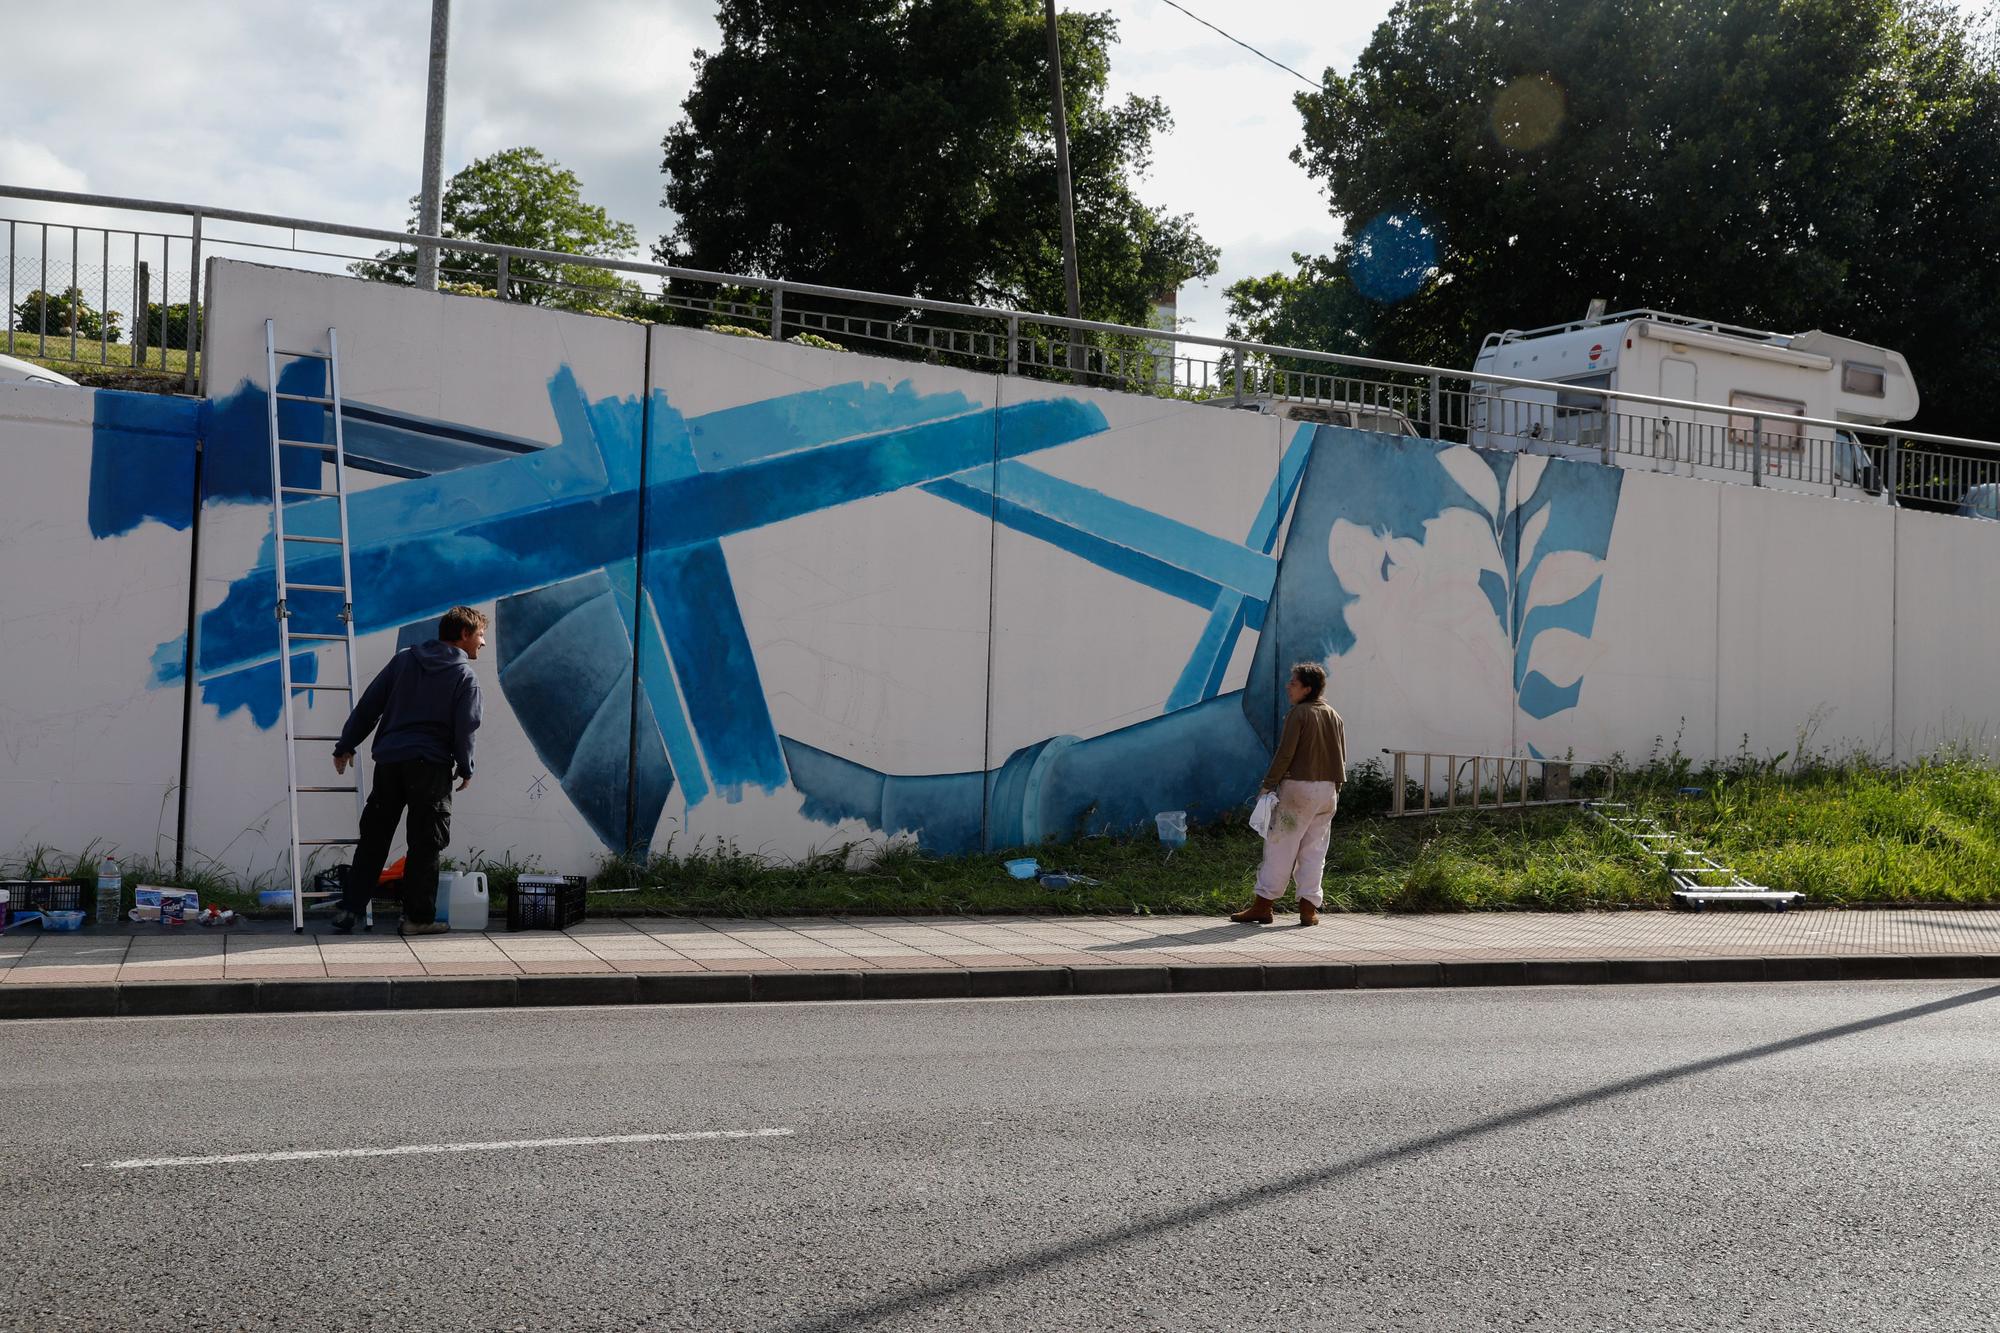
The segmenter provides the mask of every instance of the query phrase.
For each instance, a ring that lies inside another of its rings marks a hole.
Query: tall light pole
[[[1056,154],[1067,313],[1071,319],[1080,319],[1080,296],[1072,185],[1060,62],[1061,50],[1054,0],[1044,0],[1049,58],[1050,90]],[[1080,341],[1072,332],[1070,369],[1074,375],[1079,368],[1075,365]]]
[[[432,10],[424,150],[420,202],[419,232],[426,235],[437,235],[441,224],[442,156],[446,103],[447,64],[450,0],[432,0]],[[422,290],[437,290],[439,255],[435,246],[419,245],[416,284]]]

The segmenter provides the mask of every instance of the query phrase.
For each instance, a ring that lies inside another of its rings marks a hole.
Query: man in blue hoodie
[[[408,809],[401,934],[443,934],[449,927],[435,920],[439,854],[448,845],[453,774],[461,791],[469,785],[473,770],[474,735],[481,722],[481,691],[471,665],[486,644],[486,616],[471,607],[457,606],[443,614],[436,639],[397,653],[362,694],[339,736],[333,755],[336,773],[345,773],[359,744],[381,723],[373,748],[376,776],[361,817],[359,843],[334,925],[338,932],[349,932],[376,889],[397,826]]]

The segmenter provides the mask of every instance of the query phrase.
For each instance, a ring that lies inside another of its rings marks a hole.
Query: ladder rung
[[[329,735],[310,734],[306,735],[293,735],[293,743],[310,741],[314,742],[339,741],[340,737],[336,735]]]
[[[352,838],[342,838],[340,839],[298,839],[299,846],[357,846],[359,840]]]
[[[279,489],[284,495],[311,497],[337,498],[341,495],[341,491],[301,487],[283,486]]]
[[[287,631],[288,637],[292,639],[331,642],[346,642],[346,634],[331,634],[295,631]]]
[[[350,785],[344,786],[303,785],[292,788],[295,792],[306,793],[354,793],[359,790],[357,786]]]
[[[330,455],[337,452],[335,445],[311,441],[281,439],[277,441],[279,447],[288,447],[320,451]]]
[[[283,540],[289,541],[320,544],[341,545],[340,538],[334,537],[312,536],[286,533]]]
[[[315,683],[295,683],[290,687],[295,691],[323,690],[352,693],[352,686],[342,685]]]
[[[291,350],[280,348],[273,348],[275,356],[299,358],[308,358],[322,360],[331,360],[330,354],[315,351]]]
[[[271,395],[279,400],[312,403],[327,406],[333,406],[333,399],[323,395],[308,395],[279,391]]]
[[[328,592],[347,594],[347,589],[341,585],[332,585],[297,583],[287,583],[287,592],[301,591]]]

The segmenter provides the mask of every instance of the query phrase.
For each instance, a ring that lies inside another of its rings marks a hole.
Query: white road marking
[[[719,1130],[458,1143],[410,1145],[376,1148],[352,1148],[266,1152],[123,1160],[81,1166],[107,1170],[131,1170],[169,1167],[445,1154],[539,1148],[752,1139],[794,1136],[795,1130],[786,1126],[751,1130]]]

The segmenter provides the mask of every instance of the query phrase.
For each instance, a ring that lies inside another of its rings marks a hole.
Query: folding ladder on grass
[[[1779,891],[1749,881],[1736,871],[1707,853],[1700,845],[1664,828],[1654,817],[1636,814],[1628,804],[1596,801],[1584,805],[1595,817],[1619,831],[1662,865],[1674,885],[1672,893],[1677,905],[1697,911],[1711,902],[1757,902],[1774,911],[1782,911],[1803,895],[1795,891]]]
[[[290,835],[290,872],[295,933],[303,931],[307,899],[328,900],[336,894],[308,891],[305,851],[358,845],[358,818],[365,796],[358,758],[350,768],[351,782],[300,783],[300,746],[332,743],[338,735],[300,733],[293,707],[300,695],[322,690],[342,695],[352,704],[359,690],[350,558],[345,444],[336,329],[325,330],[325,351],[280,348],[273,319],[265,321],[267,414],[272,474],[273,547]],[[345,794],[354,797],[354,836],[318,836],[336,817],[315,807],[314,836],[302,836],[300,797]],[[344,667],[344,680],[294,682],[293,652],[301,644],[323,667],[328,659],[315,651],[322,645],[339,645],[342,652],[329,655]],[[323,393],[279,391],[279,362],[324,362]],[[324,515],[326,499],[337,516],[337,535],[326,535],[324,517],[307,532],[288,531],[287,516]],[[285,410],[285,421],[296,430],[304,419],[314,424],[304,432],[321,438],[287,438],[281,434],[281,407],[285,403],[308,404],[313,411]],[[302,468],[288,473],[285,462],[304,454],[312,458],[311,485],[289,484],[305,475]],[[291,559],[311,567],[310,581],[293,581],[288,570]],[[314,593],[314,609],[303,612],[291,602],[294,593]],[[337,594],[337,626],[329,622],[324,606]],[[308,761],[330,767],[328,752],[319,748]],[[332,461],[332,486],[326,488],[324,463]],[[294,629],[292,621],[303,614],[311,628]],[[331,416],[331,443],[326,443],[324,418]]]

